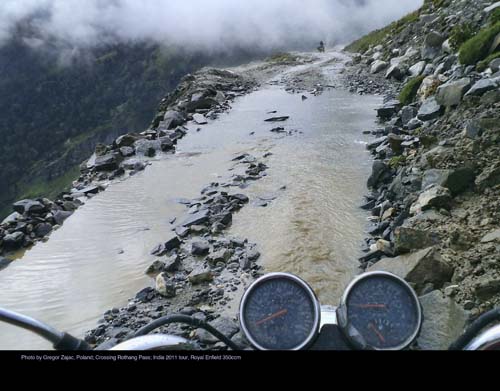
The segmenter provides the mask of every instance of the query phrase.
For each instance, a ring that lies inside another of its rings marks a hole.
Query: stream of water
[[[80,336],[94,326],[105,310],[126,304],[128,298],[151,282],[142,272],[152,262],[151,249],[165,238],[171,228],[170,220],[185,214],[185,208],[176,202],[176,198],[194,198],[205,185],[229,174],[234,155],[245,151],[260,157],[270,151],[268,176],[242,191],[251,197],[251,203],[234,216],[231,234],[242,236],[258,244],[262,255],[261,262],[267,271],[287,271],[300,275],[312,285],[322,302],[335,304],[344,285],[357,273],[359,250],[367,215],[359,209],[371,164],[369,155],[365,150],[362,130],[373,128],[374,109],[380,102],[380,97],[360,96],[333,89],[303,101],[300,94],[290,94],[276,86],[267,86],[236,101],[231,112],[205,126],[197,133],[195,126],[179,144],[177,154],[158,157],[145,171],[125,180],[111,184],[106,191],[91,199],[65,222],[64,226],[52,234],[48,242],[39,244],[0,273],[0,305],[39,319],[57,328]],[[0,325],[0,349],[44,349],[50,346],[33,334],[6,325]],[[298,130],[291,135],[271,133],[272,124],[264,122],[270,111],[292,116],[284,125],[287,130]],[[255,205],[259,198],[270,201],[266,207]]]

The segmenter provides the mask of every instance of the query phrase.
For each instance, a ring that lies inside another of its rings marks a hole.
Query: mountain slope
[[[176,85],[182,76],[206,64],[208,60],[207,56],[163,49],[157,46],[140,44],[116,45],[89,50],[68,60],[63,64],[59,53],[51,53],[49,49],[33,50],[21,39],[14,39],[0,49],[0,139],[0,215],[5,215],[10,209],[10,203],[17,198],[27,196],[50,196],[58,192],[73,179],[76,166],[90,154],[97,143],[107,141],[119,134],[134,130],[143,130],[149,122],[155,110],[158,100]]]

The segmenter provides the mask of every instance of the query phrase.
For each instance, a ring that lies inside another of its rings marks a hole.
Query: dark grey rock
[[[30,214],[38,214],[42,213],[46,211],[46,209],[45,205],[38,201],[26,199],[17,202],[13,204],[13,210],[21,214],[25,213]]]
[[[188,227],[195,225],[201,225],[207,222],[208,222],[209,214],[210,214],[209,210],[203,210],[190,216],[181,224],[181,226]]]
[[[443,110],[441,105],[437,102],[435,97],[432,97],[425,100],[419,110],[417,116],[418,119],[422,121],[429,121],[438,118],[442,114]]]
[[[3,244],[5,248],[9,250],[13,250],[21,248],[23,245],[24,240],[25,236],[23,232],[18,231],[10,234],[5,235],[3,239]]]
[[[62,225],[67,218],[69,217],[74,213],[71,211],[66,211],[58,210],[53,213],[53,217],[56,224],[58,225]]]
[[[96,157],[94,165],[94,169],[97,171],[112,171],[117,169],[118,167],[118,160],[115,154],[106,154],[108,155],[98,156]]]
[[[207,255],[209,253],[210,247],[209,243],[206,241],[196,241],[192,243],[191,252],[192,255],[199,256]]]
[[[383,182],[390,174],[390,168],[383,161],[379,160],[375,160],[372,169],[372,173],[367,182],[367,186],[370,188],[377,188],[378,184]]]
[[[416,117],[418,112],[417,108],[413,106],[406,106],[401,109],[401,120],[403,124],[403,125],[407,125],[410,121]]]
[[[41,238],[47,236],[52,230],[52,225],[48,223],[40,223],[42,224],[38,224],[35,228],[35,232],[36,236]]]
[[[425,171],[422,181],[422,188],[423,190],[432,185],[438,185],[449,189],[452,195],[457,195],[470,187],[474,184],[475,176],[474,170],[466,167],[454,169],[432,169]]]
[[[177,111],[171,110],[172,111],[167,111],[164,116],[163,121],[161,125],[167,129],[168,130],[174,129],[182,125],[186,122],[185,116],[181,113]]]
[[[12,261],[12,260],[5,258],[4,258],[0,256],[0,271],[8,267]]]

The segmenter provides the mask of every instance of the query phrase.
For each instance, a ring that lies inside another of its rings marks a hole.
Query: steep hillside
[[[375,92],[386,95],[385,104],[378,111],[381,127],[371,133],[379,137],[367,146],[376,159],[368,185],[372,190],[364,208],[372,211],[372,223],[366,243],[366,255],[361,258],[364,267],[371,270],[380,268],[391,271],[404,264],[405,278],[414,284],[419,293],[424,294],[439,290],[475,316],[500,304],[500,162],[499,158],[500,128],[500,2],[453,0],[428,0],[422,9],[384,29],[371,33],[346,48],[353,52],[353,65],[344,74],[351,91],[360,93]]]
[[[143,44],[117,45],[88,50],[69,59],[62,60],[59,52],[47,49],[33,50],[20,39],[15,39],[0,49],[0,134],[0,215],[5,215],[11,208],[10,204],[14,199],[32,196],[53,196],[74,179],[77,165],[90,155],[97,143],[110,141],[119,134],[134,130],[142,131],[150,121],[158,101],[167,92],[177,85],[181,77],[207,63],[207,56],[186,53]]]

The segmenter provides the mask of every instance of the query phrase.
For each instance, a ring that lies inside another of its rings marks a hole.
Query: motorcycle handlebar
[[[92,348],[84,341],[74,337],[67,333],[61,332],[50,326],[42,322],[27,316],[15,312],[0,308],[0,321],[6,322],[15,326],[23,328],[34,333],[51,342],[56,350],[89,350]]]

